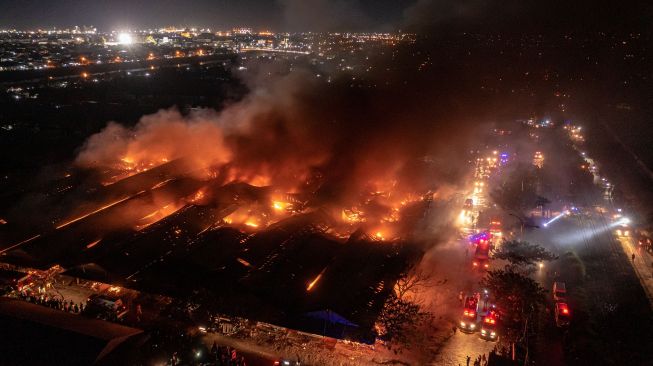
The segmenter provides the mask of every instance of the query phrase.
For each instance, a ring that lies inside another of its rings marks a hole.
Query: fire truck
[[[566,295],[567,295],[565,283],[563,282],[554,282],[553,287],[554,313],[555,320],[556,326],[561,328],[569,326],[570,318],[570,311],[568,306],[566,302]]]
[[[638,239],[638,243],[639,247],[644,249],[645,250],[650,253],[653,253],[653,242],[650,237],[649,237],[645,234],[641,233]]]
[[[492,237],[495,238],[500,239],[502,236],[502,226],[501,222],[498,218],[494,218],[490,220],[489,231]]]
[[[484,339],[493,341],[497,341],[499,336],[498,327],[498,313],[494,310],[490,310],[483,318],[483,320],[481,324],[480,337]]]
[[[570,311],[567,304],[563,302],[556,302],[555,305],[555,320],[556,326],[560,328],[568,326],[570,321]]]
[[[477,326],[478,304],[479,299],[475,296],[467,296],[464,301],[464,307],[462,316],[459,325],[461,331],[466,332],[472,333],[476,331]]]
[[[477,245],[475,251],[474,256],[472,260],[472,265],[473,269],[489,269],[489,260],[490,240],[480,240]]]

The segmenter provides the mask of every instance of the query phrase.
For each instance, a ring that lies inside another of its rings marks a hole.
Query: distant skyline
[[[38,27],[68,27],[78,25],[92,25],[103,31],[120,29],[158,27],[173,25],[193,26],[220,29],[228,29],[239,26],[248,26],[258,29],[267,29],[279,31],[313,30],[317,31],[341,29],[356,30],[387,29],[399,23],[405,9],[416,1],[410,0],[363,0],[359,1],[329,0],[189,0],[185,1],[153,0],[128,1],[124,0],[95,1],[83,0],[60,0],[56,1],[38,0],[29,1],[13,0],[0,0],[0,28],[34,29]]]
[[[81,0],[0,0],[0,28],[26,29],[94,25],[101,31],[158,27],[171,25],[218,29],[228,29],[239,26],[248,26],[257,30],[290,31],[387,31],[400,29],[417,30],[430,30],[440,25],[516,32],[533,29],[545,32],[557,32],[569,29],[583,30],[600,29],[640,29],[648,31],[653,23],[651,7],[646,1],[605,2],[588,0],[565,1],[561,0],[536,1],[514,0],[188,0],[184,1],[162,0],[107,0],[103,1]]]

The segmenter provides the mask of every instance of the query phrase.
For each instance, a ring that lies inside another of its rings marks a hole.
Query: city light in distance
[[[120,33],[118,36],[118,43],[124,45],[129,45],[133,43],[133,39],[130,33]]]

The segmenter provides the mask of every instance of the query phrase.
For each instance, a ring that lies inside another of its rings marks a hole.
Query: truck
[[[476,330],[477,324],[477,317],[478,297],[474,296],[467,296],[464,301],[464,307],[462,316],[459,324],[461,331],[465,332],[472,333]]]
[[[498,333],[498,316],[495,311],[491,310],[484,316],[481,324],[480,337],[486,340],[497,341],[499,336]]]
[[[570,319],[570,311],[566,301],[567,296],[566,287],[565,283],[557,281],[553,283],[553,288],[554,314],[556,326],[561,328],[569,325]]]
[[[557,302],[555,305],[555,322],[557,327],[562,328],[568,326],[570,321],[570,312],[567,304],[563,302]]]
[[[553,297],[553,301],[556,302],[565,302],[567,293],[566,292],[566,287],[564,282],[559,282],[557,281],[553,283],[553,292],[552,290]]]
[[[479,241],[476,247],[472,261],[472,266],[474,269],[478,268],[485,269],[489,269],[489,259],[490,241],[486,240],[482,240],[484,241]]]
[[[496,218],[492,218],[490,222],[489,231],[492,237],[495,238],[501,238],[503,234],[502,231],[502,225],[500,219]]]

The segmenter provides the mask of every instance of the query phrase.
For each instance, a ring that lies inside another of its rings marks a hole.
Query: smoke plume
[[[226,107],[219,112],[205,110],[184,115],[175,110],[165,110],[142,118],[136,126],[129,128],[112,122],[102,131],[90,137],[79,153],[77,163],[83,167],[140,169],[150,167],[181,157],[195,161],[199,169],[210,168],[230,181],[241,181],[260,186],[271,186],[289,192],[306,189],[313,181],[319,199],[331,202],[346,202],[359,198],[362,192],[391,191],[396,195],[421,194],[436,190],[438,186],[457,182],[464,170],[466,140],[472,128],[467,109],[457,92],[449,94],[451,90],[447,80],[436,80],[428,74],[417,75],[415,71],[424,58],[412,58],[411,50],[404,50],[407,59],[399,64],[412,70],[387,70],[387,57],[374,61],[373,70],[384,70],[377,73],[350,72],[326,75],[320,70],[294,67],[293,71],[282,73],[251,69],[244,79],[251,91],[241,100]]]

